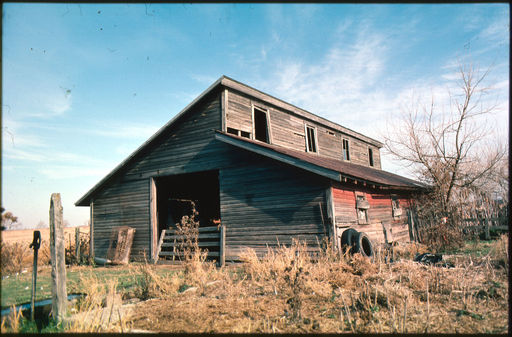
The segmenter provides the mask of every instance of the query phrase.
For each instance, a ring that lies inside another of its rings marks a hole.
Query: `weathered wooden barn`
[[[415,181],[381,170],[380,148],[384,145],[378,141],[318,116],[223,75],[75,203],[79,206],[90,206],[91,246],[95,256],[106,256],[112,227],[129,226],[136,229],[131,257],[155,256],[162,230],[172,227],[187,210],[180,200],[194,200],[198,208],[201,227],[221,222],[225,227],[224,253],[227,260],[236,259],[247,246],[253,248],[259,253],[266,251],[266,247],[291,243],[293,238],[300,238],[315,247],[327,235],[338,239],[345,228],[353,228],[366,233],[375,243],[384,241],[384,233],[392,234],[395,241],[406,241],[410,239],[407,211],[414,193],[422,189],[422,185]]]

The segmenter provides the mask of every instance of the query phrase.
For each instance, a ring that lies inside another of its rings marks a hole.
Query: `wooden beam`
[[[158,258],[156,254],[157,248],[157,241],[158,227],[157,204],[157,198],[156,181],[152,176],[149,180],[150,200],[149,199],[150,207],[150,245],[151,259],[154,260]]]
[[[220,250],[219,263],[221,267],[225,265],[225,243],[226,229],[225,225],[222,224],[220,230]]]
[[[339,248],[338,245],[337,235],[336,220],[335,222],[336,216],[332,187],[333,186],[329,186],[326,191],[326,203],[327,207],[328,217],[330,221],[329,226],[330,237],[332,245],[332,248],[335,249]]]
[[[94,259],[95,254],[94,253],[94,201],[95,200],[91,199],[90,206],[90,241],[89,245],[90,251],[90,255],[91,259]]]
[[[226,88],[222,91],[221,98],[221,130],[225,133],[227,129],[226,125],[226,122],[228,110],[228,91]]]

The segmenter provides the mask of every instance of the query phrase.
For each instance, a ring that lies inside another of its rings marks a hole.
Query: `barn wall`
[[[214,140],[214,129],[220,129],[221,125],[220,100],[220,94],[217,93],[208,97],[192,111],[176,122],[174,126],[156,140],[154,144],[141,153],[138,157],[121,172],[116,175],[116,179],[106,184],[94,197],[94,223],[95,255],[101,257],[105,256],[112,227],[126,225],[136,229],[132,251],[132,257],[139,258],[143,256],[143,250],[149,257],[150,243],[149,189],[150,187],[149,178],[155,176],[193,172],[215,169],[222,165],[221,162],[227,158],[222,152],[228,150],[226,146]]]
[[[269,111],[271,142],[273,144],[285,147],[299,151],[306,151],[304,119],[291,113],[267,104],[249,96],[230,89],[228,93],[228,109],[226,115],[226,126],[232,128],[243,131],[248,132],[252,134],[252,106],[260,107]],[[332,158],[342,160],[342,138],[348,139],[350,143],[350,162],[366,166],[369,166],[368,151],[368,145],[373,149],[374,159],[374,167],[380,169],[381,165],[379,148],[369,144],[361,140],[338,131],[327,128],[318,123],[307,121],[308,125],[316,127],[318,155]]]
[[[297,238],[308,243],[313,247],[318,247],[317,243],[321,242],[328,229],[322,224],[322,215],[327,222],[325,199],[325,192],[328,182],[304,171],[252,154],[238,155],[241,161],[237,167],[225,168],[221,170],[219,175],[221,212],[222,223],[226,226],[226,253],[228,259],[237,256],[247,247],[254,248],[258,255],[263,255],[267,250],[266,246],[275,247],[279,244],[290,244],[293,238]]]
[[[334,207],[335,211],[336,225],[341,229],[339,233],[346,228],[352,228],[367,233],[372,241],[377,242],[384,242],[384,237],[383,224],[391,226],[394,241],[409,241],[409,233],[407,221],[407,209],[410,204],[410,196],[404,193],[398,194],[393,192],[378,190],[346,184],[334,183],[332,189]],[[366,198],[370,205],[368,212],[370,224],[358,224],[357,218],[356,201],[356,196],[355,192],[360,192],[365,194]],[[402,215],[399,217],[393,217],[391,201],[392,195],[396,195],[402,209]]]

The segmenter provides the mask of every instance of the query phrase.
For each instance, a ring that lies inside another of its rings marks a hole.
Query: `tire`
[[[341,240],[341,246],[346,249],[350,249],[351,253],[353,253],[356,247],[356,240],[359,233],[358,231],[352,228],[349,228],[342,233]]]
[[[363,232],[358,232],[358,234],[355,238],[354,251],[354,253],[359,253],[363,255],[363,256],[370,257],[373,255],[373,249],[372,244],[367,234]]]

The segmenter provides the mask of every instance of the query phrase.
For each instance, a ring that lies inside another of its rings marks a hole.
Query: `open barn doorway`
[[[201,227],[213,226],[217,224],[220,219],[220,202],[219,193],[218,170],[159,177],[155,179],[156,191],[156,207],[158,222],[158,233],[165,229],[174,229],[184,215],[192,215],[192,208],[194,204],[196,209],[199,214],[196,218],[199,222]]]

